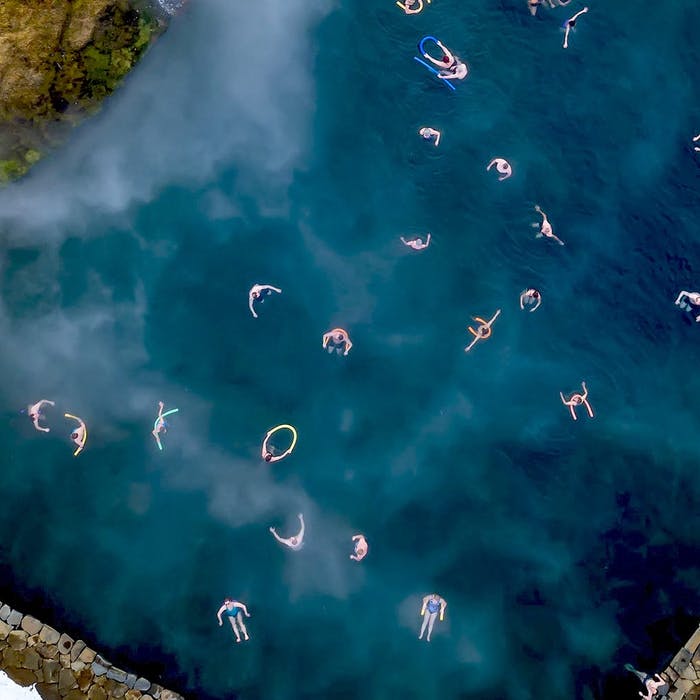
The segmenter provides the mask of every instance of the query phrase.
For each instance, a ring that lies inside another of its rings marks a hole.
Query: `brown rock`
[[[124,696],[125,700],[141,700],[142,696],[142,692],[134,689],[130,689]]]
[[[40,631],[39,636],[41,641],[48,644],[57,644],[60,638],[60,634],[54,629],[48,625],[44,625]]]
[[[182,700],[182,698],[179,694],[167,689],[163,689],[160,694],[160,700]]]
[[[40,634],[39,633],[43,625],[40,621],[35,618],[28,615],[23,618],[21,625],[22,630],[26,631],[30,635]]]
[[[71,670],[76,674],[83,670],[85,667],[86,669],[86,664],[80,661],[73,661],[70,665]]]
[[[111,692],[111,697],[116,698],[123,698],[129,689],[125,684],[121,683],[115,683],[115,686]]]
[[[11,626],[6,623],[7,622],[0,621],[0,639],[6,639],[12,629]]]
[[[141,696],[141,700],[154,700],[154,699],[151,695],[147,694],[145,694]]]
[[[75,677],[69,669],[65,668],[61,668],[59,675],[59,689],[62,693],[71,689],[77,686],[77,682]]]
[[[88,696],[79,690],[75,689],[68,692],[65,697],[65,700],[88,700]]]
[[[95,659],[97,653],[88,647],[85,647],[80,653],[78,657],[79,660],[87,664],[92,663]]]
[[[107,700],[107,694],[101,686],[93,685],[88,693],[88,700]]]
[[[71,662],[70,661],[70,655],[66,653],[60,653],[61,651],[60,647],[57,647],[59,651],[59,660],[61,664],[65,667],[69,667]]]
[[[21,667],[27,669],[35,671],[39,669],[41,661],[42,660],[38,653],[32,648],[27,648],[21,652]]]
[[[45,683],[57,683],[61,667],[58,661],[47,659],[42,663],[43,675],[43,679]]]
[[[57,647],[53,645],[49,645],[42,642],[38,642],[34,648],[43,658],[48,659],[56,659],[58,656],[58,651]]]
[[[77,679],[78,685],[81,691],[86,692],[92,683],[94,678],[92,671],[87,666],[77,673]]]
[[[8,676],[16,683],[22,686],[29,686],[35,683],[36,679],[34,674],[31,670],[20,668],[5,668],[4,670]]]
[[[59,652],[62,654],[69,654],[73,647],[74,641],[71,637],[64,633],[60,636],[58,644],[59,648]]]
[[[3,665],[4,668],[11,667],[18,667],[20,664],[20,659],[19,652],[8,647],[4,649],[2,653]]]
[[[19,650],[27,648],[27,641],[28,635],[26,631],[20,630],[12,630],[8,635],[7,639],[9,645],[12,649]]]
[[[43,700],[61,700],[61,697],[57,687],[55,684],[37,683],[35,687],[38,693]]]
[[[70,654],[71,662],[77,661],[79,656],[86,647],[85,642],[81,640],[77,640],[73,645]],[[92,663],[91,662],[84,662],[86,663]]]
[[[39,641],[39,635],[37,634],[30,634],[30,635],[27,640],[27,645],[31,647],[36,645]]]

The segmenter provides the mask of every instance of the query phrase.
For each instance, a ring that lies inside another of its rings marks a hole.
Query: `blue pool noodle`
[[[432,66],[424,61],[420,58],[414,56],[414,60],[418,62],[424,66],[430,71],[436,75],[440,73]],[[441,82],[445,84],[449,88],[454,91],[456,91],[455,86],[451,84],[448,80],[441,79]]]

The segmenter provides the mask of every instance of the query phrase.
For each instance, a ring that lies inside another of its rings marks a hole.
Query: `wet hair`
[[[74,432],[71,434],[71,438],[73,439],[77,439],[78,437],[78,432]]]
[[[224,604],[231,603],[232,603],[235,601],[231,598],[228,597],[224,599]]]
[[[272,458],[273,455],[269,452],[267,452],[264,458],[266,462],[270,462]]]
[[[448,64],[451,62],[449,57],[446,55],[444,55],[442,59],[443,62],[447,64]]]

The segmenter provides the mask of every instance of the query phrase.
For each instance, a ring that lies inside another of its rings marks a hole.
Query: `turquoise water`
[[[700,131],[699,77],[691,33],[700,17],[698,3],[591,3],[564,52],[560,24],[582,5],[530,14],[521,0],[479,4],[437,0],[418,17],[407,18],[389,1],[381,3],[200,0],[190,4],[102,112],[24,181],[0,193],[0,221],[6,245],[1,277],[3,508],[0,512],[2,598],[95,643],[106,657],[197,698],[290,699],[570,698],[635,697],[637,688],[621,664],[660,669],[694,628],[698,603],[695,419],[700,408],[694,365],[699,328],[672,303],[680,289],[698,289],[696,220],[700,172],[689,138]],[[412,60],[418,38],[433,33],[468,61],[472,73],[453,95]],[[288,421],[299,429],[299,446],[287,460],[272,466],[260,462],[260,442],[268,428]],[[251,642],[240,646],[214,616],[226,594],[249,605]],[[447,599],[448,613],[429,645],[418,641],[420,597],[434,589]],[[574,392],[585,378],[597,418],[572,423],[557,394]],[[501,308],[491,339],[464,355],[470,315],[488,316]],[[347,358],[327,355],[320,348],[321,334],[338,324],[348,329],[355,345]],[[19,408],[44,396],[58,402],[47,414],[50,435],[37,434]],[[74,460],[63,411],[83,416],[90,428],[87,450]],[[307,517],[306,545],[299,553],[274,543],[268,526],[291,535],[299,511]],[[159,454],[149,433],[160,401],[179,408]],[[252,319],[247,308],[247,291],[256,281],[282,287]],[[546,211],[565,247],[534,238],[535,203]],[[543,304],[534,315],[520,312],[517,295],[528,285],[542,290]],[[365,532],[371,551],[361,565],[349,560],[352,533]],[[500,184],[485,164],[498,155],[513,163],[514,177]],[[433,244],[420,254],[402,247],[398,238],[432,232]],[[444,131],[439,149],[422,142],[415,132],[426,123]]]

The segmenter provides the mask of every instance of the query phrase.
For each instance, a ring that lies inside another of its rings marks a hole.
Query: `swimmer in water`
[[[593,410],[587,399],[588,393],[585,382],[582,382],[583,394],[575,393],[567,400],[561,391],[560,396],[563,404],[568,406],[573,420],[578,420],[575,411],[575,407],[582,405],[585,406],[590,418],[594,417]]]
[[[259,300],[262,304],[262,300],[273,291],[281,294],[282,290],[270,285],[263,285],[255,284],[249,291],[249,308],[254,318],[259,318],[254,308],[254,303]]]
[[[292,426],[284,424],[285,425],[277,426],[267,432],[262,444],[261,453],[262,458],[268,463],[280,461],[289,455],[293,450],[296,444],[297,438],[297,434],[296,429]],[[272,435],[282,429],[288,429],[292,434],[292,441],[289,447],[285,451],[281,453],[273,446],[268,445],[269,440]]]
[[[693,137],[692,141],[695,142],[696,142],[700,141],[700,134],[696,135],[698,136]],[[700,152],[700,147],[696,146],[695,145],[694,150]]]
[[[468,73],[468,69],[465,63],[461,62],[461,60],[450,52],[439,40],[437,44],[442,50],[444,55],[441,60],[436,59],[425,52],[422,56],[441,69],[437,76],[443,80],[464,79]]]
[[[246,606],[242,603],[231,598],[226,598],[217,613],[217,618],[220,626],[223,626],[222,614],[228,617],[238,644],[241,640],[237,624],[238,623],[246,641],[250,640],[243,620],[242,613],[247,617],[251,617]]]
[[[533,313],[538,308],[541,303],[541,295],[537,289],[527,289],[520,294],[520,307],[523,311],[526,304],[533,307],[528,310]]]
[[[692,311],[697,314],[695,318],[696,322],[700,322],[700,308],[693,309],[692,306],[700,307],[700,293],[696,292],[681,291],[676,299],[675,304],[680,306],[681,309]]]
[[[573,16],[565,22],[565,35],[563,44],[563,48],[566,49],[568,48],[568,40],[570,31],[574,28],[577,20],[579,16],[588,12],[590,8],[585,7],[580,11]]]
[[[42,407],[46,405],[50,406],[54,406],[55,402],[48,400],[41,400],[34,404],[27,407],[27,412],[36,430],[43,432],[50,432],[49,427],[43,427],[39,425],[39,420],[43,419],[44,415],[41,411]]]
[[[270,527],[269,530],[273,535],[277,541],[291,549],[297,551],[302,548],[305,531],[305,526],[303,514],[299,513],[298,516],[300,523],[300,529],[297,535],[287,538],[283,538],[278,535],[274,527]]]
[[[556,241],[563,246],[564,242],[557,237],[553,232],[553,229],[545,213],[541,209],[537,204],[533,209],[541,215],[543,220],[541,224],[537,223],[532,224],[532,228],[541,228],[536,237],[546,237]]]
[[[331,353],[335,350],[338,354],[342,353],[346,357],[353,345],[347,332],[341,328],[335,328],[323,335],[322,347]]]
[[[474,337],[470,344],[463,350],[468,353],[474,345],[479,341],[490,337],[492,331],[491,326],[500,314],[501,310],[499,309],[491,319],[487,321],[479,317],[472,317],[474,321],[480,322],[480,325],[475,329],[470,326],[467,329],[472,333]]]
[[[426,248],[430,245],[431,235],[429,232],[425,243],[420,237],[411,240],[407,240],[402,236],[400,239],[404,245],[411,248],[415,250],[421,250]]]
[[[502,158],[494,158],[487,167],[488,172],[495,165],[497,173],[499,173],[498,181],[502,181],[512,176],[512,168],[508,161]]]
[[[624,668],[637,676],[645,688],[646,692],[639,691],[639,695],[646,700],[651,700],[656,694],[659,697],[665,696],[669,689],[669,685],[668,681],[658,674],[650,675],[637,670],[630,664],[625,664]]]
[[[444,615],[447,605],[446,601],[436,593],[423,597],[420,615],[424,617],[419,636],[422,639],[427,626],[427,640],[429,643],[435,621],[439,611],[440,621],[444,621]]]
[[[64,417],[75,420],[79,423],[79,427],[71,433],[70,437],[72,441],[77,447],[73,454],[76,456],[84,449],[87,438],[87,430],[84,421],[80,418],[71,414],[65,413]]]
[[[354,549],[354,554],[350,554],[350,558],[359,562],[365,557],[368,552],[368,545],[364,535],[360,534],[352,536],[352,541],[355,542]]]
[[[430,127],[422,127],[418,133],[423,139],[428,141],[434,138],[434,145],[436,148],[439,144],[441,136],[441,132],[437,130]]]
[[[163,449],[160,438],[160,433],[166,433],[168,425],[165,419],[167,415],[178,412],[178,409],[172,409],[163,414],[164,402],[160,401],[158,402],[159,412],[155,422],[154,423],[154,427],[152,433],[160,450]]]
[[[423,0],[404,0],[404,3],[397,1],[396,5],[403,9],[406,14],[415,14],[419,13],[424,9],[424,5]],[[432,0],[427,0],[428,4]]]

